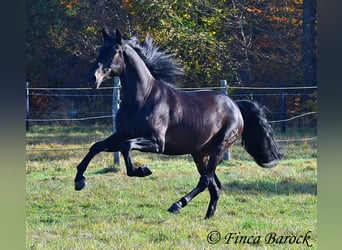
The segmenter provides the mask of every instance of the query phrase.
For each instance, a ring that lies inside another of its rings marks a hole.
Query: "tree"
[[[148,32],[161,48],[170,52],[181,62],[184,67],[186,74],[182,80],[175,84],[179,87],[217,87],[221,79],[226,79],[231,87],[240,84],[247,86],[270,86],[307,84],[316,83],[316,0],[310,0],[215,0],[211,1],[197,0],[124,0],[120,1],[104,0],[50,0],[26,0],[26,54],[27,76],[32,86],[85,86],[88,71],[96,55],[98,46],[102,44],[100,31],[103,26],[109,31],[118,28],[128,36],[139,35],[142,41]],[[295,110],[306,106],[303,99],[289,100],[288,109]],[[276,97],[263,97],[263,103],[271,107],[276,104]]]
[[[303,0],[303,18],[302,29],[302,68],[304,79],[306,84],[312,85],[313,84],[317,84],[317,80],[316,73],[317,72],[316,65],[316,31],[317,23],[316,25],[317,20],[316,15],[317,4],[315,0]]]
[[[229,16],[230,10],[226,8],[225,1],[213,1],[215,2],[186,0],[181,1],[177,0],[163,0],[159,1],[149,0],[143,1],[131,1],[126,5],[133,33],[144,34],[149,32],[162,47],[172,52],[182,63],[187,74],[182,82],[178,82],[178,86],[196,87],[205,86],[213,86],[217,87],[220,79],[234,79],[234,66],[232,63],[231,53],[227,46],[232,36],[228,31],[230,27],[226,27],[221,23]]]
[[[281,83],[289,85],[295,83],[302,82],[302,74],[299,62],[301,55],[300,45],[301,23],[301,9],[302,5],[301,1],[295,0],[278,1],[256,0],[247,0],[245,1],[236,1],[235,6],[232,4],[235,9],[241,24],[235,28],[235,34],[236,45],[241,44],[239,47],[243,51],[235,50],[234,56],[241,64],[242,69],[248,69],[248,77],[244,77],[244,84],[251,85],[278,85]]]
[[[101,36],[98,31],[103,27],[112,30],[119,27],[127,36],[141,34],[141,41],[149,31],[160,46],[174,54],[182,63],[187,74],[178,86],[217,86],[220,79],[227,79],[229,84],[260,85],[297,84],[307,78],[306,73],[315,71],[315,61],[316,52],[312,45],[315,41],[314,32],[316,25],[309,17],[305,19],[308,8],[311,18],[315,16],[307,3],[312,1],[292,0],[277,1],[273,0],[217,0],[213,1],[193,0],[128,0],[118,1],[102,0],[98,1],[90,0],[81,1],[77,0],[27,0],[26,18],[27,22],[27,71],[29,81],[44,85],[65,85],[84,84],[89,67],[96,54],[96,49],[101,43]],[[305,21],[310,19],[311,24],[306,25]]]
[[[100,41],[100,37],[98,31],[102,27],[112,27],[116,25],[121,26],[121,21],[123,17],[121,12],[112,10],[120,10],[120,2],[105,0],[99,1],[89,0],[85,1],[71,0],[53,0],[49,1],[41,0],[26,0],[26,57],[27,77],[30,82],[36,86],[42,85],[44,86],[65,85],[69,86],[76,85],[84,85],[91,62],[96,55],[96,48]]]

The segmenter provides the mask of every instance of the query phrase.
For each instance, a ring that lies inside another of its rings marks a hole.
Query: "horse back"
[[[202,150],[210,145],[216,136],[223,130],[241,127],[243,123],[240,111],[236,104],[227,96],[221,93],[212,91],[200,91],[188,92],[178,91],[171,94],[169,116],[169,122],[165,137],[165,152],[169,154],[174,154],[193,153]]]

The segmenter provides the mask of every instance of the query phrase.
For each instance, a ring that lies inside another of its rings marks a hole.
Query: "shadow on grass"
[[[100,174],[98,175],[102,174],[113,173],[117,173],[121,171],[120,167],[115,166],[112,166],[108,167],[95,171],[94,174]]]
[[[313,183],[305,183],[297,182],[290,178],[288,179],[284,179],[278,182],[267,180],[249,181],[245,182],[239,181],[234,181],[227,183],[223,185],[223,190],[228,193],[237,192],[241,192],[251,194],[264,193],[267,195],[277,195],[302,194],[310,194],[317,195],[317,184]]]

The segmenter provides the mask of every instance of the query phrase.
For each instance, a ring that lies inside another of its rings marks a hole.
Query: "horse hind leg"
[[[213,216],[216,209],[217,203],[221,192],[222,186],[216,174],[214,172],[213,177],[209,178],[205,175],[209,157],[205,155],[200,155],[196,156],[193,156],[195,162],[198,170],[201,175],[200,179],[195,189],[194,189],[178,201],[172,204],[168,211],[175,214],[180,212],[181,208],[185,207],[186,205],[200,193],[204,191],[208,187],[210,195],[210,200],[207,213],[205,218],[208,219]]]
[[[205,218],[208,219],[212,217],[215,213],[220,194],[222,189],[222,185],[215,172],[217,166],[222,159],[224,153],[232,143],[233,143],[237,136],[237,129],[229,129],[223,128],[216,138],[213,142],[213,148],[210,156],[208,160],[207,159],[207,164],[203,164],[202,168],[199,170],[203,178],[207,178],[209,194],[210,194],[210,199],[207,211]]]
[[[172,204],[170,208],[167,211],[175,214],[180,212],[181,208],[185,207],[188,203],[200,193],[204,191],[206,187],[208,187],[207,179],[203,179],[201,175],[201,177],[198,183],[198,184],[193,190],[183,197],[178,201]]]
[[[216,171],[216,167],[222,158],[223,154],[228,148],[236,139],[238,134],[237,129],[223,127],[221,131],[217,134],[216,138],[212,142],[211,147],[205,151],[193,155],[194,160],[196,163],[198,170],[201,175],[200,179],[196,188],[176,202],[170,207],[168,211],[173,213],[177,213],[185,206],[194,198],[200,193],[204,191],[208,187],[210,195],[210,200],[207,212],[205,218],[208,219],[214,215],[222,188],[222,186],[215,172]]]
[[[208,187],[208,188],[210,195],[210,200],[207,212],[205,218],[206,219],[207,219],[211,218],[214,214],[216,210],[217,204],[221,191],[222,187],[216,175],[216,173],[213,178],[208,179],[207,177],[203,176],[201,176],[198,184],[195,189],[194,189],[185,196],[183,197],[178,201],[172,204],[168,210],[168,212],[174,213],[175,214],[179,213],[182,208],[186,206],[189,202]]]
[[[180,210],[184,207],[194,198],[200,193],[203,192],[206,187],[202,185],[200,185],[201,179],[200,180],[198,184],[195,189],[194,189],[175,203],[173,203],[167,211],[168,211],[175,214],[180,212]],[[198,170],[201,175],[202,175],[203,170],[208,160],[208,157],[204,155],[192,155],[195,162]]]
[[[217,205],[222,188],[222,185],[215,172],[214,171],[213,178],[210,178],[210,181],[208,185],[208,190],[210,195],[210,199],[207,211],[205,218],[207,219],[211,218],[214,214],[216,210]],[[209,156],[200,156],[196,158],[194,158],[198,169],[198,170],[202,176],[203,175],[207,174],[207,170],[210,159]],[[217,165],[220,159],[220,157],[219,157],[215,164]],[[214,157],[213,155],[210,157]]]
[[[215,173],[214,177],[209,184],[208,187],[209,192],[210,196],[210,200],[207,212],[205,218],[207,219],[211,218],[214,214],[216,210],[217,205],[222,188],[221,184],[216,174]]]

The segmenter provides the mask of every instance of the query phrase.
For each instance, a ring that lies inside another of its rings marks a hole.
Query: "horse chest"
[[[116,128],[119,133],[127,137],[139,137],[147,135],[152,133],[153,124],[156,119],[155,116],[150,113],[145,112],[142,110],[128,111],[130,110],[120,110],[117,115],[116,122]]]

